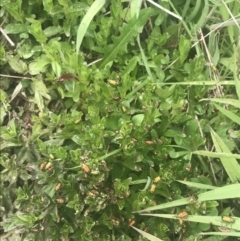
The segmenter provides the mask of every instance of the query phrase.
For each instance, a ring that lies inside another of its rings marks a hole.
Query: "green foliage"
[[[125,240],[193,240],[196,235],[225,228],[233,235],[239,235],[239,180],[240,176],[239,157],[239,103],[240,93],[238,77],[240,53],[236,26],[229,26],[221,32],[218,39],[213,26],[220,17],[227,19],[230,15],[226,6],[236,15],[240,3],[230,2],[226,5],[212,1],[163,1],[154,7],[151,2],[133,1],[98,1],[50,0],[13,1],[3,0],[1,4],[0,17],[3,22],[0,52],[1,77],[0,86],[0,130],[1,207],[2,225],[5,232],[1,238],[18,233],[22,240]],[[211,28],[210,37],[200,41],[199,33],[208,33]],[[142,213],[162,209],[164,213]],[[218,11],[212,14],[211,9],[215,3]],[[9,39],[15,43],[14,49],[8,45]]]

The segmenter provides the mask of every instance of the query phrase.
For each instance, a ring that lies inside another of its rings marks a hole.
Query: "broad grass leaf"
[[[240,166],[235,158],[231,157],[225,158],[227,157],[221,157],[220,159],[222,163],[224,168],[228,175],[230,179],[233,183],[238,181],[240,178]],[[214,132],[211,128],[211,134],[213,142],[217,152],[223,153],[222,152],[231,154],[231,152],[226,145],[222,140],[217,134],[218,133]]]
[[[151,241],[163,241],[163,240],[156,237],[148,233],[137,228],[132,226],[133,230],[134,229],[138,232],[144,237]]]
[[[106,0],[96,0],[91,6],[88,11],[83,18],[80,24],[77,32],[76,47],[76,52],[78,55],[80,47],[82,43],[83,37],[84,37],[88,27],[93,18],[100,10],[104,5],[106,2]]]
[[[109,48],[106,52],[102,62],[100,64],[99,69],[104,68],[107,64],[115,59],[120,50],[125,50],[126,52],[127,44],[135,37],[140,33],[141,33],[144,26],[149,18],[151,14],[152,10],[148,8],[147,8],[140,11],[140,14],[138,18],[135,17],[130,20],[127,24],[123,26],[120,36],[115,38],[114,41],[113,46]]]

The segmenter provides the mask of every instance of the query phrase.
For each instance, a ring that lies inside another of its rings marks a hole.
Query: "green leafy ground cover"
[[[239,37],[240,25],[240,1],[234,1],[193,0],[181,1],[158,1],[159,5],[151,1],[59,0],[43,0],[17,1],[2,0],[1,5],[0,89],[1,193],[1,239],[18,236],[23,240],[127,240],[225,240],[237,240],[240,235],[240,169],[238,160],[240,156],[240,80],[240,42]]]

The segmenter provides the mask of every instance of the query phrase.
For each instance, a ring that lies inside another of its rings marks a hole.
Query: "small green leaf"
[[[59,63],[57,61],[53,60],[51,63],[52,67],[54,73],[56,74],[57,78],[60,77],[61,73],[61,67]]]
[[[182,35],[180,36],[179,49],[180,54],[179,59],[179,60],[182,64],[185,61],[188,56],[188,54],[191,48],[191,41],[185,38],[186,37]]]
[[[34,100],[35,98],[35,103],[36,103],[40,111],[42,112],[44,108],[43,99],[39,92],[36,91],[35,93]]]
[[[23,74],[27,72],[27,67],[26,63],[21,60],[15,56],[16,57],[7,56],[8,62],[12,69],[16,72],[20,74]]]
[[[31,83],[31,87],[33,91],[36,94],[34,95],[35,103],[36,103],[38,107],[41,112],[43,111],[44,107],[43,97],[50,100],[51,98],[52,97],[48,94],[48,90],[45,85],[41,80],[36,80],[36,79]]]
[[[144,114],[138,114],[132,117],[132,121],[135,126],[141,126],[142,123],[144,118]]]
[[[38,20],[27,18],[28,21],[32,23],[32,25],[30,26],[28,26],[28,32],[34,36],[36,40],[40,43],[46,43],[47,39],[46,35],[45,34],[42,29],[41,22]]]
[[[46,68],[47,65],[51,63],[50,59],[45,55],[42,55],[38,60],[33,62],[29,64],[29,73],[32,75],[37,75],[42,72],[45,72]]]
[[[6,34],[17,34],[25,32],[27,32],[27,28],[26,25],[22,24],[7,24],[9,25],[5,26],[4,30]]]
[[[35,92],[39,92],[41,95],[42,96],[49,100],[51,99],[51,96],[47,93],[49,92],[46,86],[43,82],[43,81],[35,79],[33,79],[33,81],[31,85],[32,90]]]
[[[55,35],[61,32],[62,30],[63,29],[59,26],[49,26],[48,28],[44,29],[44,35],[45,33],[46,37],[50,37]]]
[[[52,0],[43,0],[43,2],[44,10],[50,14],[53,7],[53,3]]]

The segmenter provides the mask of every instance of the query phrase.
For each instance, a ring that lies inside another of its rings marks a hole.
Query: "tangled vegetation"
[[[0,82],[0,130],[1,151],[0,161],[1,179],[1,240],[48,241],[86,241],[177,240],[226,240],[237,240],[240,235],[240,168],[238,160],[240,156],[240,14],[240,1],[194,0],[153,1],[149,0],[86,0],[82,1],[68,0],[2,0],[0,6],[1,31],[0,62],[1,67]]]

